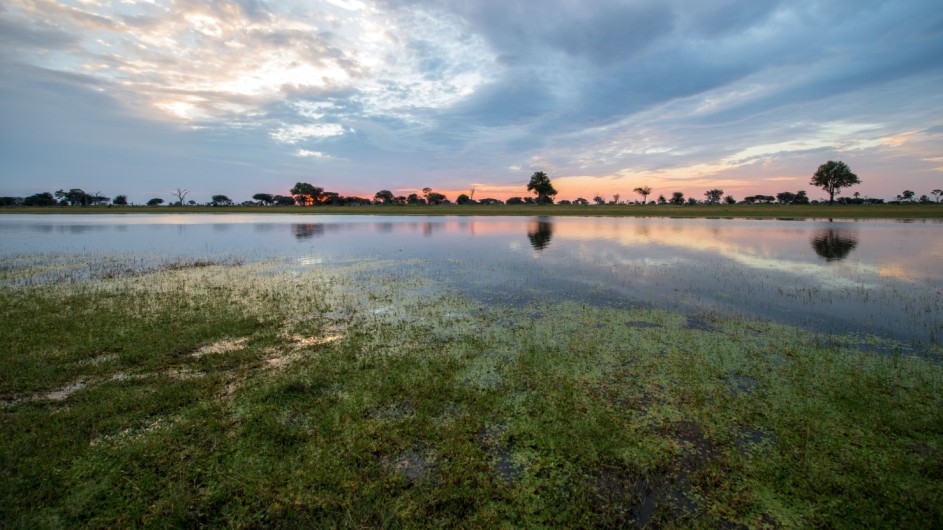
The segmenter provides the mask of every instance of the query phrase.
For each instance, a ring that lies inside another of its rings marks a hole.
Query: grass
[[[317,527],[615,527],[639,525],[704,528],[939,527],[943,521],[943,366],[938,358],[875,355],[841,347],[796,328],[711,314],[690,316],[666,311],[601,307],[568,302],[517,307],[479,305],[422,277],[393,272],[381,261],[328,270],[284,271],[278,265],[229,263],[171,267],[80,282],[0,287],[0,399],[2,404],[0,510],[5,526],[25,528],[150,526]]]
[[[648,205],[644,206],[626,205],[583,206],[565,205],[538,206],[534,205],[494,206],[472,205],[425,206],[405,205],[290,207],[260,207],[256,206],[210,207],[206,206],[168,207],[113,207],[109,206],[40,208],[36,207],[0,207],[0,214],[26,213],[35,214],[116,214],[137,213],[160,214],[200,213],[207,214],[280,214],[379,215],[530,216],[600,216],[623,217],[677,217],[692,218],[715,217],[746,218],[784,218],[899,219],[943,219],[943,205],[937,203],[915,204],[853,205],[745,205]]]

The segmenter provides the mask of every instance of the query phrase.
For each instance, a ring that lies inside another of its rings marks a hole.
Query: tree
[[[698,203],[697,199],[693,198],[695,197],[691,197],[687,199],[687,204],[690,205],[697,205]]]
[[[896,197],[900,201],[904,201],[913,202],[915,194],[915,192],[911,190],[904,190],[901,194]]]
[[[538,251],[542,250],[548,246],[553,234],[553,225],[548,218],[540,218],[537,222],[532,223],[528,230],[528,238],[533,248]]]
[[[27,197],[23,199],[23,206],[54,206],[58,203],[52,193],[48,192],[42,192]]]
[[[672,197],[670,200],[671,205],[672,204],[679,205],[684,204],[684,194],[681,192],[673,192]]]
[[[936,202],[940,203],[941,196],[943,196],[943,190],[937,189],[935,189],[930,193],[936,197]]]
[[[620,202],[621,194],[617,194],[619,193],[613,195],[613,200],[611,203],[611,204],[616,205],[620,204]]]
[[[0,206],[8,207],[13,206],[19,206],[23,205],[23,199],[20,197],[2,196],[4,197],[0,197]]]
[[[724,198],[724,202],[729,205],[735,204],[736,200],[732,195],[728,195]]]
[[[189,190],[178,187],[172,194],[178,198],[177,205],[182,206],[185,204],[186,197],[190,192]]]
[[[642,197],[642,204],[645,204],[648,196],[652,193],[652,188],[648,186],[641,186],[633,189],[634,192],[638,194]]]
[[[274,195],[272,198],[273,203],[277,206],[291,206],[297,203],[294,198],[289,196],[278,195]]]
[[[253,200],[257,201],[260,206],[268,206],[273,204],[274,200],[273,195],[264,193],[258,193],[253,195]]]
[[[805,190],[799,190],[796,194],[793,200],[793,204],[809,204],[809,199]]]
[[[409,204],[426,204],[426,201],[417,194],[413,193],[407,196],[406,201]]]
[[[309,206],[314,204],[321,198],[324,191],[323,188],[317,187],[307,183],[298,182],[289,192],[294,197],[297,204],[301,206]]]
[[[835,261],[839,261],[847,257],[853,249],[857,246],[858,242],[857,236],[852,232],[843,230],[831,229],[824,229],[812,239],[811,244],[814,251],[829,262]]]
[[[61,189],[55,192],[54,197],[58,199],[60,204],[74,206],[86,206],[95,202],[94,197],[81,189],[73,188],[67,192]]]
[[[161,198],[153,198],[146,202],[147,206],[157,206],[164,203],[164,200]]]
[[[456,200],[456,204],[463,205],[470,204],[472,201],[469,195],[463,193],[458,196]]]
[[[213,195],[211,205],[215,207],[226,206],[230,206],[233,204],[232,200],[225,195]]]
[[[549,177],[545,172],[537,171],[531,177],[530,181],[527,186],[527,190],[536,193],[538,204],[553,204],[553,198],[558,193],[554,188]]]
[[[663,194],[660,194],[657,200],[658,205],[659,204],[666,204],[667,202],[667,200]]]
[[[375,193],[374,199],[377,203],[390,204],[394,200],[394,196],[392,192],[388,190],[381,190]]]
[[[705,196],[707,200],[708,204],[714,204],[719,203],[723,195],[723,190],[719,189],[712,189],[705,192]]]
[[[508,199],[504,202],[508,205],[520,205],[525,204],[524,200],[520,197],[512,197]]]
[[[834,204],[834,198],[836,194],[840,194],[842,188],[849,187],[853,185],[860,184],[860,180],[857,175],[853,173],[847,165],[841,161],[829,161],[824,164],[820,165],[810,181],[810,184],[821,188],[829,194],[829,204]]]
[[[128,205],[127,196],[125,195],[118,195],[112,200],[112,204],[115,205],[120,206],[124,206]]]
[[[573,201],[573,204],[580,205],[587,205],[590,203],[585,198],[579,197]]]
[[[596,194],[593,199],[593,200],[597,205],[601,205],[605,204],[605,200],[601,195],[597,194]]]
[[[427,200],[429,204],[434,204],[436,205],[448,203],[447,197],[443,194],[436,192],[430,191],[427,195]]]

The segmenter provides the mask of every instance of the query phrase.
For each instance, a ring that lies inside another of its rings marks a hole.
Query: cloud
[[[272,138],[280,142],[290,144],[295,144],[301,141],[314,138],[327,138],[344,134],[344,130],[339,124],[310,124],[306,125],[294,125],[281,128],[271,133]]]
[[[45,0],[11,0],[0,7],[0,68],[26,77],[5,81],[5,136],[18,126],[32,131],[15,143],[27,153],[78,145],[58,130],[88,130],[50,114],[65,101],[93,100],[101,118],[64,113],[113,132],[105,115],[137,131],[114,140],[126,146],[129,138],[159,137],[158,146],[205,161],[227,159],[220,146],[239,146],[231,158],[262,173],[300,179],[315,158],[330,174],[321,185],[358,192],[436,182],[442,189],[466,189],[470,181],[517,186],[524,171],[547,170],[555,177],[578,177],[630,188],[646,179],[693,183],[712,178],[747,188],[807,174],[821,156],[845,158],[889,174],[905,173],[915,188],[938,174],[938,138],[926,133],[943,123],[943,60],[943,16],[932,1],[720,0],[708,3],[689,0],[545,0],[454,2],[446,0],[303,0],[286,4],[250,0],[98,3]],[[71,167],[44,162],[31,167],[66,177]],[[35,104],[35,124],[15,108],[25,101]],[[4,145],[0,152],[28,168],[30,162]],[[153,148],[143,145],[130,150],[145,153]]]

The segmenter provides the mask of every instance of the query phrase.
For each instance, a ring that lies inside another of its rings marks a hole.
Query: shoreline
[[[436,216],[536,216],[709,218],[808,219],[943,219],[943,203],[924,204],[834,205],[694,205],[604,205],[600,206],[558,205],[400,205],[283,207],[251,206],[214,207],[208,206],[160,206],[156,207],[138,206],[36,207],[0,207],[0,215],[33,214],[95,215],[106,214],[145,214],[168,215],[207,214],[371,215]]]

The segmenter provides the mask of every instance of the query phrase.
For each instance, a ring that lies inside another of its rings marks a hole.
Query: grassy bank
[[[33,208],[25,207],[0,208],[0,214],[28,213],[33,214],[120,214],[133,213],[166,214],[200,213],[207,214],[304,214],[357,215],[423,215],[492,216],[601,216],[624,217],[679,217],[692,218],[715,217],[745,218],[892,219],[943,219],[943,204],[839,205],[693,205],[648,205],[644,206],[626,205],[583,206],[563,205],[538,206],[534,205],[495,206],[469,205],[428,206],[406,205],[291,207],[246,207],[242,206],[224,207],[192,206],[182,207],[110,207],[106,206]]]
[[[140,272],[128,269],[95,282],[0,288],[0,396],[2,407],[0,514],[10,527],[228,526],[419,527],[612,527],[648,524],[672,527],[935,527],[943,523],[943,369],[939,360],[868,354],[843,347],[841,338],[825,338],[766,322],[568,303],[519,307],[484,306],[443,289],[427,278],[375,262],[331,270],[286,271],[277,265],[218,264],[199,262]],[[22,260],[0,275],[20,281],[45,269]]]

